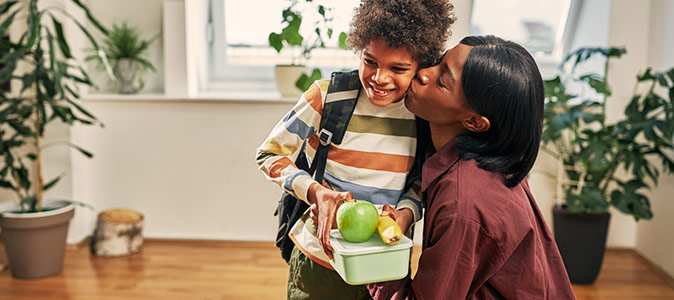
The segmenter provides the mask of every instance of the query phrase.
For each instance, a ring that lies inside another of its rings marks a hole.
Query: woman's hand
[[[317,183],[315,183],[310,186],[308,193],[308,199],[311,204],[312,202],[311,213],[314,214],[312,218],[317,228],[317,237],[325,253],[329,259],[333,259],[332,248],[329,242],[330,231],[333,227],[336,228],[336,212],[339,206],[345,201],[355,201],[351,192],[338,192]]]
[[[395,220],[401,229],[404,235],[405,234],[414,220],[414,216],[412,210],[408,208],[403,208],[399,210],[394,208],[389,205],[383,205],[381,216],[388,216]]]

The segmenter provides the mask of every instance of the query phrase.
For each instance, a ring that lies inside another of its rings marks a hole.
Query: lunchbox
[[[353,285],[365,284],[384,281],[395,280],[403,278],[408,274],[409,268],[410,253],[413,243],[409,238],[403,235],[401,241],[394,245],[388,245],[384,243],[379,235],[375,232],[367,241],[359,243],[352,243],[345,240],[337,229],[332,229],[330,237],[330,243],[333,249],[334,260],[330,260],[330,263],[346,283]]]

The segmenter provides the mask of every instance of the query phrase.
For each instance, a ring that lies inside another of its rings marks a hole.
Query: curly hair
[[[356,51],[364,49],[371,40],[379,40],[387,43],[390,47],[397,48],[403,47],[409,50],[421,68],[430,66],[444,53],[446,41],[451,34],[450,26],[456,21],[453,11],[453,5],[446,0],[362,0],[360,6],[356,8],[347,42],[350,48]]]

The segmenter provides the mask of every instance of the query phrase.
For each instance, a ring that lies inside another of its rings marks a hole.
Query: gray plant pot
[[[135,85],[135,81],[138,75],[139,68],[137,62],[126,58],[123,58],[118,60],[115,66],[115,75],[118,81],[119,87],[118,93],[123,94],[134,94],[138,92],[138,89]]]
[[[36,213],[3,213],[0,217],[0,228],[2,228],[2,237],[7,255],[12,276],[23,279],[36,279],[55,275],[61,272],[63,265],[67,235],[69,223],[74,214],[74,205],[70,204],[53,210]]]

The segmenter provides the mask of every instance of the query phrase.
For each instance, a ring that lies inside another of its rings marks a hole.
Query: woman
[[[492,36],[464,38],[458,46],[446,52],[440,65],[419,71],[408,92],[405,104],[410,111],[429,121],[432,141],[431,153],[423,167],[422,188],[426,201],[422,252],[417,273],[413,281],[408,277],[402,280],[368,285],[374,299],[574,299],[573,292],[555,242],[531,194],[525,177],[534,163],[540,144],[544,99],[542,79],[534,60],[526,50],[517,44]],[[397,218],[398,212],[386,206],[383,212]]]

